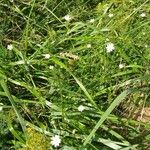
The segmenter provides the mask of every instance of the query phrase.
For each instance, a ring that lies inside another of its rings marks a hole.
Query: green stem
[[[13,98],[11,95],[11,93],[10,93],[8,88],[7,85],[6,81],[3,79],[1,81],[1,85],[9,100],[17,116],[23,131],[25,134],[26,128],[25,121],[24,120],[20,114],[17,108]]]

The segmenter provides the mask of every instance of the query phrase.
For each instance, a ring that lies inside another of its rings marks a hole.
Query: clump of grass
[[[13,1],[8,1],[2,0],[0,4],[0,22],[0,31],[1,35],[0,40],[0,78],[1,82],[0,93],[1,97],[0,102],[0,118],[3,122],[0,127],[0,132],[5,140],[1,141],[0,146],[2,150],[9,146],[15,149],[52,149],[118,149],[137,149],[149,147],[149,123],[141,121],[142,115],[139,111],[150,107],[149,98],[150,70],[149,65],[150,61],[149,28],[149,1],[142,2],[141,0],[133,1],[114,0],[104,1],[65,0],[59,1],[55,0]],[[60,138],[60,142],[53,146],[51,144],[53,135]],[[13,110],[13,121],[8,112]],[[26,129],[29,125],[32,129],[29,133]],[[138,139],[141,139],[140,143]]]

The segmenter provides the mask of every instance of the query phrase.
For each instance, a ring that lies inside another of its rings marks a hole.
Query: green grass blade
[[[114,150],[118,150],[122,148],[122,147],[113,142],[113,141],[101,138],[100,137],[98,141],[111,148]]]
[[[25,143],[25,142],[22,138],[16,130],[15,132],[15,128],[14,130],[12,123],[9,121],[7,121],[7,125],[11,133],[13,134],[15,138],[19,140],[19,142],[23,143],[24,145]]]
[[[114,136],[120,140],[125,144],[127,145],[131,145],[130,144],[126,139],[125,141],[124,137],[119,134],[113,130],[112,130],[107,127],[103,125],[102,124],[102,128],[106,131],[107,131]]]
[[[27,50],[28,45],[28,41],[29,29],[30,17],[32,13],[35,3],[36,0],[33,0],[33,2],[31,6],[31,7],[28,18],[26,25],[25,32],[25,47]]]
[[[107,118],[109,115],[118,104],[131,92],[128,90],[126,90],[120,94],[112,103],[109,107],[104,113],[101,117],[101,118],[93,129],[89,135],[86,139],[83,145],[86,145],[91,139],[94,135],[95,133],[98,129],[103,123]]]
[[[14,110],[17,116],[23,131],[24,131],[25,134],[26,126],[24,120],[20,114],[17,108],[13,98],[10,93],[5,80],[3,79],[1,79],[1,85],[8,98],[9,99]]]
[[[75,75],[66,67],[66,65],[61,62],[57,59],[56,58],[52,58],[51,60],[58,65],[63,68],[67,70],[65,71],[67,71],[71,74],[69,75],[72,75],[74,79],[79,86],[82,90],[91,103],[96,107],[94,108],[98,108],[96,104],[88,92],[84,86],[81,81],[79,81]]]

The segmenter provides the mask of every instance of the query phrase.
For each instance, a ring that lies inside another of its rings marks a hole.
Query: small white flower
[[[65,17],[64,15],[64,19],[67,21],[70,21],[72,19],[70,15],[66,15]]]
[[[91,48],[92,47],[91,44],[87,44],[87,48]]]
[[[85,108],[85,107],[81,105],[78,107],[78,111],[82,112]]]
[[[90,23],[94,23],[95,19],[90,19],[89,23],[90,21]]]
[[[7,45],[7,49],[10,50],[14,49],[13,48],[13,45],[11,44],[9,45]]]
[[[121,69],[125,67],[125,65],[123,64],[119,64],[119,68]]]
[[[111,12],[109,15],[108,13],[108,17],[112,18],[114,16]]]
[[[42,55],[46,58],[44,59],[49,59],[50,58],[50,54],[44,54]]]
[[[142,17],[146,17],[146,13],[141,13],[140,16]]]
[[[106,48],[107,52],[108,53],[112,52],[115,48],[113,43],[110,42],[106,44]]]
[[[54,147],[58,147],[60,145],[61,141],[60,136],[58,135],[56,135],[51,138],[51,143]]]
[[[55,67],[51,65],[50,64],[49,69],[53,70],[54,68]]]
[[[148,45],[145,45],[145,48],[148,48]]]

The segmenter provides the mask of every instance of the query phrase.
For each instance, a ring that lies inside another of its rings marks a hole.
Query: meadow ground
[[[66,150],[144,150],[150,149],[150,54],[150,0],[132,0],[34,0],[0,0],[0,150],[12,149],[21,150],[51,150],[53,149]]]

